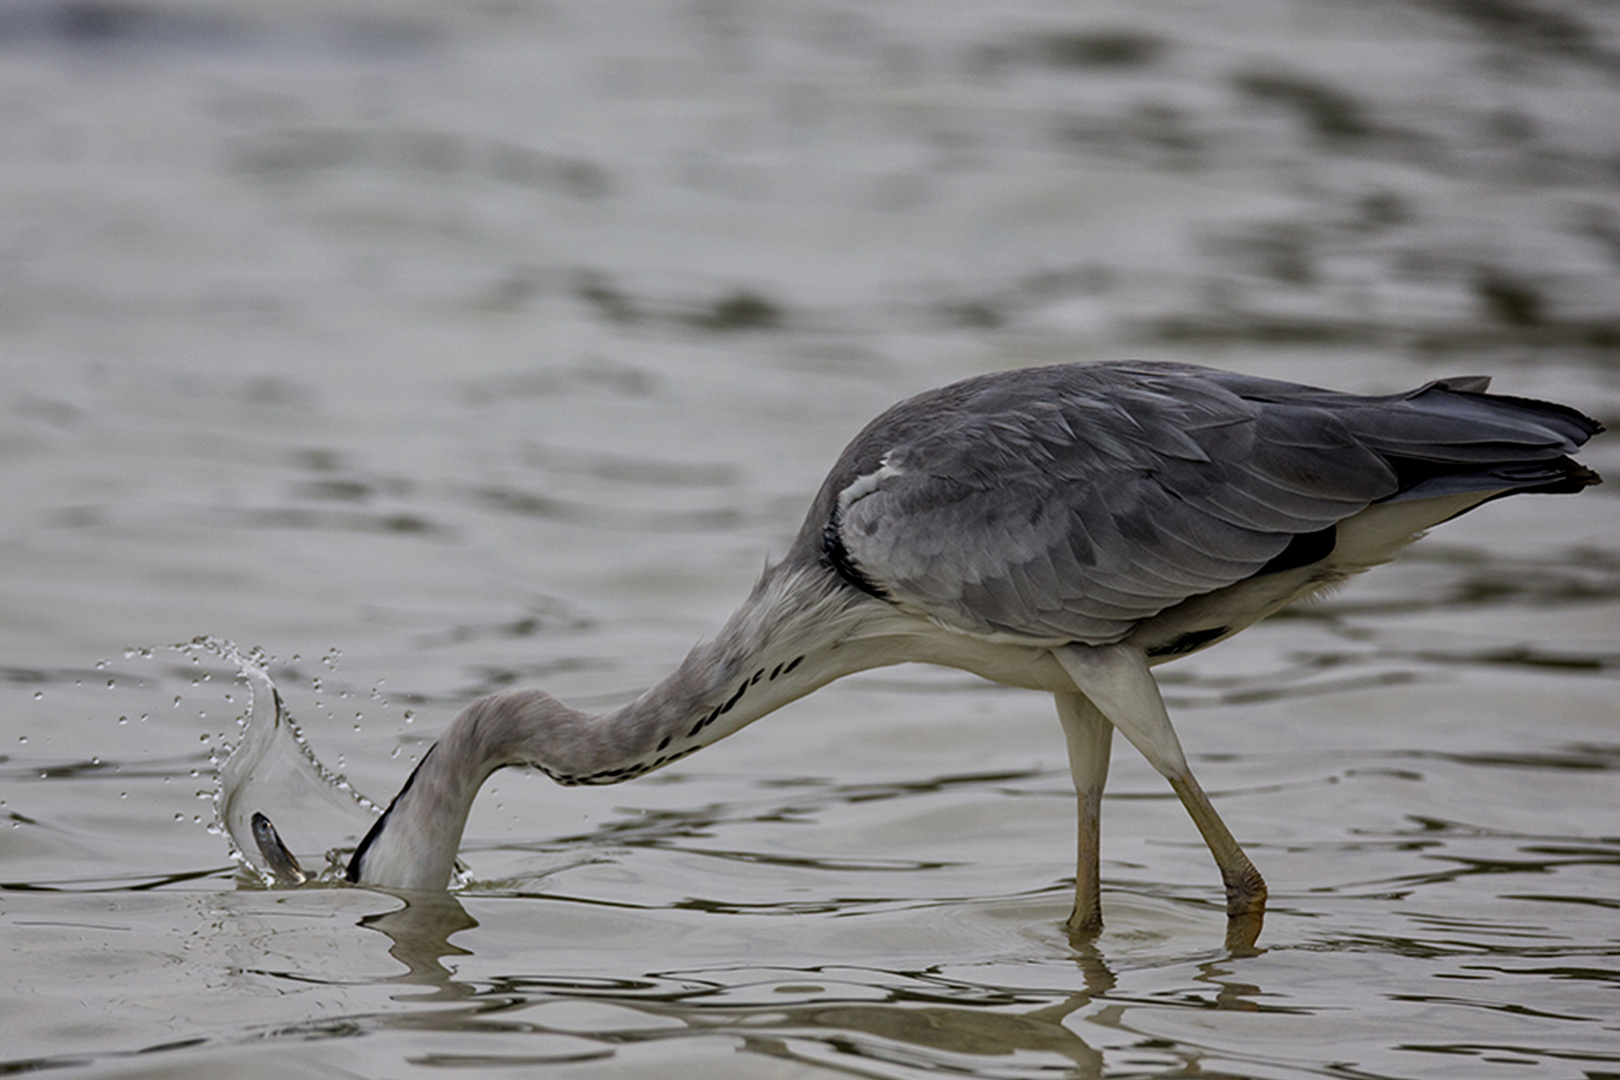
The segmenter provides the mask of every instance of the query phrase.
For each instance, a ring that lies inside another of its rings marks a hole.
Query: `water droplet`
[[[44,695],[42,691],[36,691],[33,698],[37,701],[42,699]]]
[[[107,687],[111,689],[115,688],[116,683],[114,678],[108,678],[106,682]]]
[[[118,718],[117,723],[122,726],[123,725],[127,725],[128,721],[127,715],[120,715]]]
[[[107,661],[104,659],[98,659],[94,666],[96,670],[104,670],[107,665]]]
[[[19,735],[18,740],[19,744],[26,744],[28,741],[28,737],[25,735]]]

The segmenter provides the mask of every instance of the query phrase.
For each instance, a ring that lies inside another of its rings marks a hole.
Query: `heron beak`
[[[267,867],[279,883],[294,887],[301,886],[310,880],[310,875],[304,871],[293,854],[288,850],[271,821],[264,813],[255,811],[251,819],[252,833]]]

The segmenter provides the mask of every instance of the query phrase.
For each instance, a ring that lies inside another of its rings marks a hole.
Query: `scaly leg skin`
[[[1169,777],[1170,784],[1202,835],[1220,870],[1227,897],[1228,927],[1226,941],[1228,949],[1241,952],[1251,950],[1261,930],[1268,892],[1263,878],[1227,828],[1189,770],[1182,777]]]
[[[1100,803],[1109,767],[1113,726],[1084,694],[1061,692],[1054,695],[1065,736],[1078,805],[1078,829],[1075,904],[1066,926],[1072,936],[1094,938],[1102,929],[1100,897]]]

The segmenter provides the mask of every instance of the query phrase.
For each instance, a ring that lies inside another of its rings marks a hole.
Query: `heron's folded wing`
[[[1113,366],[1032,370],[1035,386],[997,379],[980,395],[955,398],[888,448],[881,466],[844,487],[833,522],[850,563],[874,588],[897,604],[967,632],[1098,643],[1122,639],[1136,622],[1195,595],[1227,586],[1261,571],[1298,534],[1320,531],[1397,490],[1396,474],[1322,402],[1249,401],[1194,368]]]

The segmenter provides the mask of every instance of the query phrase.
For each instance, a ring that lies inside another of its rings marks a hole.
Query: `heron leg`
[[[1233,918],[1263,913],[1268,892],[1264,880],[1219,816],[1194,776],[1189,770],[1182,777],[1168,776],[1170,784],[1202,835],[1221,872],[1226,893],[1228,916]]]
[[[1202,835],[1221,873],[1226,893],[1229,948],[1249,948],[1258,934],[1267,896],[1264,880],[1232,835],[1191,772],[1144,654],[1130,645],[1069,646],[1053,652],[1080,691],[1118,728],[1161,774],[1165,776]]]
[[[1247,951],[1252,948],[1261,930],[1268,892],[1264,879],[1216,812],[1208,797],[1189,770],[1182,777],[1168,776],[1170,784],[1202,835],[1220,870],[1225,890],[1228,921],[1226,947],[1235,952]]]
[[[1078,808],[1078,841],[1074,907],[1066,925],[1072,933],[1093,935],[1102,929],[1100,897],[1100,803],[1109,767],[1113,726],[1088,698],[1077,692],[1059,692],[1054,695],[1060,722],[1064,729]]]

